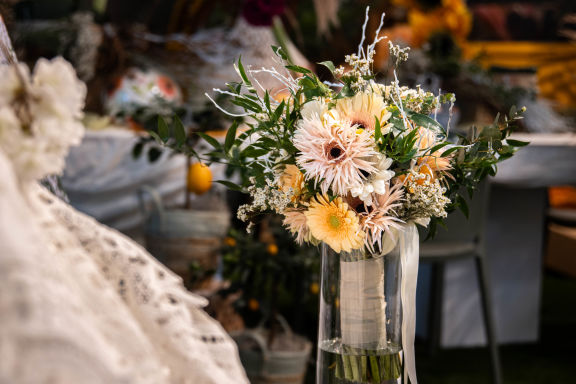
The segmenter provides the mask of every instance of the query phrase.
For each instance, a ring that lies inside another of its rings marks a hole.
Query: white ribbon
[[[399,233],[401,265],[401,290],[402,310],[403,314],[402,319],[402,342],[404,361],[404,377],[412,384],[417,384],[414,347],[415,334],[416,308],[416,290],[418,274],[419,256],[419,239],[417,229],[415,223],[408,223]]]

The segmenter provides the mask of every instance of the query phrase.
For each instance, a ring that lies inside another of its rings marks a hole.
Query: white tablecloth
[[[71,204],[77,209],[94,217],[100,222],[125,232],[132,233],[141,229],[144,219],[144,215],[139,204],[138,191],[141,186],[148,185],[156,189],[161,195],[166,205],[182,204],[184,199],[186,167],[185,157],[181,155],[170,155],[167,151],[155,163],[150,163],[145,154],[138,159],[133,159],[132,150],[138,138],[133,132],[123,129],[112,128],[100,131],[87,131],[82,143],[72,149],[67,159],[62,181],[63,187],[70,199]]]

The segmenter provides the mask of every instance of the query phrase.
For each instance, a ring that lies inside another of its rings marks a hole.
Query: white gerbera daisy
[[[304,172],[306,180],[314,180],[320,187],[324,195],[331,188],[334,194],[345,195],[352,186],[362,182],[366,177],[376,171],[371,160],[376,153],[373,148],[373,140],[370,133],[365,130],[358,131],[348,120],[338,121],[327,115],[326,120],[316,117],[301,120],[295,133],[293,142],[295,146],[301,153],[297,155],[297,163]]]
[[[328,105],[324,99],[320,98],[321,99],[315,99],[310,101],[306,103],[302,106],[301,112],[303,119],[311,119],[315,117],[319,117],[322,118],[324,114],[328,111]]]

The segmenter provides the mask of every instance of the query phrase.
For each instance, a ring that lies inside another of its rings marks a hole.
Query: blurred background
[[[438,118],[449,121],[453,134],[493,121],[497,113],[507,114],[512,106],[528,108],[517,138],[532,143],[511,159],[500,164],[498,176],[489,182],[489,196],[481,209],[484,219],[481,231],[487,269],[488,305],[495,320],[495,338],[499,345],[499,356],[488,346],[481,308],[481,293],[472,260],[421,264],[418,286],[417,350],[418,374],[422,383],[490,383],[495,359],[500,363],[504,383],[574,383],[576,352],[576,66],[576,2],[569,0],[540,1],[436,0],[161,0],[0,0],[0,10],[19,60],[32,64],[40,57],[62,56],[69,60],[88,87],[85,118],[86,134],[82,144],[71,151],[64,174],[52,188],[65,194],[73,206],[140,242],[161,261],[182,276],[188,289],[210,298],[209,312],[236,338],[245,367],[254,382],[279,382],[263,378],[262,354],[288,362],[269,375],[289,383],[313,383],[319,282],[318,249],[297,246],[276,217],[264,217],[250,236],[234,214],[246,197],[214,181],[239,179],[243,175],[218,164],[202,165],[185,154],[176,154],[155,144],[159,116],[171,125],[178,118],[188,130],[187,141],[200,153],[210,147],[195,132],[221,142],[231,121],[205,97],[206,92],[225,106],[234,107],[212,90],[237,79],[232,65],[241,55],[244,66],[276,67],[270,46],[282,46],[294,63],[315,70],[323,80],[331,81],[330,72],[315,63],[328,60],[341,65],[346,55],[357,51],[367,5],[371,16],[366,29],[370,42],[382,13],[386,14],[383,33],[396,44],[411,47],[409,60],[396,74],[403,84],[438,92],[455,92],[457,99],[452,111],[440,111]],[[388,55],[388,41],[378,44],[374,70],[384,83],[394,79]],[[261,80],[266,89],[278,86],[272,77]],[[263,346],[254,339],[265,339]]]

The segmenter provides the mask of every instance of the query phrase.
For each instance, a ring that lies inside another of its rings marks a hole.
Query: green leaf
[[[271,111],[271,108],[269,95],[268,91],[266,91],[264,97],[264,102],[266,106],[267,110],[267,111]]]
[[[517,147],[521,147],[526,146],[530,144],[530,142],[521,141],[519,140],[507,139],[506,141],[510,146]]]
[[[324,61],[317,64],[322,65],[328,68],[332,74],[335,70],[335,67],[332,61]]]
[[[271,116],[271,120],[273,121],[277,121],[280,117],[285,107],[285,101],[282,101],[278,106]]]
[[[434,153],[440,149],[448,145],[450,145],[450,142],[446,142],[438,144],[433,147],[428,149],[426,152],[431,153],[431,154]]]
[[[213,147],[218,150],[222,149],[221,148],[221,144],[214,138],[205,133],[201,132],[196,132],[197,136],[198,135],[206,141]]]
[[[285,68],[294,72],[305,74],[313,73],[311,71],[305,68],[295,65],[286,65]]]
[[[243,66],[241,62],[241,56],[240,56],[236,65],[234,65],[235,68],[238,73],[246,85],[250,87],[252,86],[252,84],[248,78],[245,71]]]
[[[261,113],[262,109],[261,105],[253,101],[246,98],[242,98],[238,97],[231,101],[232,103],[241,107],[248,111],[251,111],[257,113]]]
[[[215,180],[215,182],[223,185],[232,190],[241,192],[243,191],[242,187],[237,184],[233,183],[229,181],[223,180]]]
[[[445,157],[455,152],[456,151],[462,147],[455,146],[455,147],[450,148],[442,153],[441,156],[441,157]]]
[[[234,121],[230,128],[229,128],[225,138],[224,149],[227,153],[228,152],[234,143],[234,142],[236,138],[236,133],[239,122],[238,120],[234,120]]]
[[[163,140],[162,139],[156,132],[152,131],[148,131],[148,134],[159,144],[163,144]]]
[[[493,124],[493,125],[497,126],[500,118],[500,114],[499,111],[495,117]]]
[[[378,118],[376,116],[375,119],[375,130],[374,135],[376,144],[378,142],[382,136],[380,122]]]
[[[245,158],[257,158],[264,155],[268,153],[270,151],[267,149],[259,149],[251,147],[247,148],[241,152],[241,155]]]
[[[173,134],[175,139],[178,146],[180,146],[184,144],[186,140],[186,130],[183,124],[180,119],[177,115],[174,116],[173,127]]]
[[[508,116],[511,119],[513,119],[515,116],[517,112],[517,107],[514,105],[513,104],[510,108]]]
[[[281,47],[275,46],[271,46],[272,49],[275,54],[284,60],[288,60],[288,58],[286,54]]]
[[[158,118],[158,135],[164,143],[165,142],[170,138],[170,130],[165,121],[160,115]]]
[[[407,113],[409,117],[416,125],[421,126],[428,129],[432,129],[440,132],[445,133],[445,128],[438,122],[429,116],[414,112],[410,111]]]
[[[456,199],[458,203],[458,205],[460,209],[467,219],[469,219],[469,208],[467,202],[462,196],[458,195]]]

